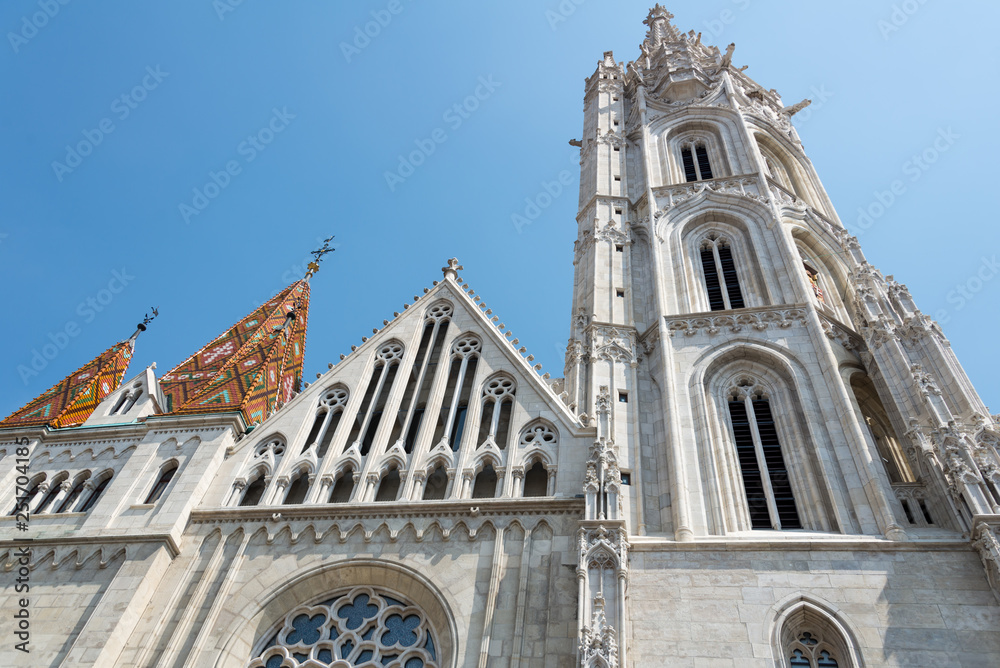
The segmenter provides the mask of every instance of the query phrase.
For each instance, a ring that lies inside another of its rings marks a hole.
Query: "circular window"
[[[281,622],[262,637],[247,668],[311,668],[315,666],[374,668],[439,668],[434,634],[424,612],[386,592],[360,586],[315,604],[299,606],[285,615]]]

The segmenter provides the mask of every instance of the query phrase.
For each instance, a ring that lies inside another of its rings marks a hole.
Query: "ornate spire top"
[[[311,252],[311,254],[314,258],[314,260],[308,264],[304,280],[308,281],[319,269],[319,265],[325,255],[336,250],[328,244],[335,236],[330,237],[325,239],[322,247]]]
[[[648,26],[646,42],[650,47],[657,47],[665,41],[679,41],[680,35],[676,28],[672,25],[671,20],[675,16],[669,12],[661,4],[656,4],[650,11],[647,17],[643,23]]]
[[[459,265],[457,258],[452,258],[447,261],[447,266],[442,268],[445,280],[449,278],[453,279],[457,278],[457,272],[464,270],[463,266]]]

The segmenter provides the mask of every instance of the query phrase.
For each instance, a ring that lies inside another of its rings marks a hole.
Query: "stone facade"
[[[29,596],[31,655],[6,652],[19,665],[266,668],[373,666],[530,668],[647,666],[831,668],[1000,665],[1000,425],[981,402],[937,324],[918,311],[905,287],[872,267],[842,225],[789,119],[809,102],[787,105],[732,65],[733,48],[721,51],[677,30],[659,5],[648,14],[640,57],[624,65],[607,52],[585,88],[573,304],[564,378],[551,379],[449,261],[442,277],[337,364],[251,429],[239,413],[172,413],[150,367],[107,396],[81,428],[24,427],[0,430],[0,457],[29,461],[24,481],[13,465],[0,478],[1,498],[27,497],[30,551],[9,517],[3,521],[0,560],[11,579],[27,572],[31,593],[0,592],[5,612]],[[4,613],[0,636],[15,639],[19,621]]]

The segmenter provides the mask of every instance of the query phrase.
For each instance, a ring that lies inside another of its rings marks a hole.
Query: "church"
[[[580,196],[564,378],[541,372],[527,346],[488,305],[490,285],[469,285],[457,258],[433,266],[411,302],[315,379],[303,378],[312,279],[329,247],[319,248],[307,274],[234,324],[214,322],[209,342],[171,370],[128,368],[146,323],[0,423],[0,492],[8,508],[1,527],[3,665],[168,668],[614,668],[668,666],[702,668],[1000,667],[1000,416],[990,416],[938,324],[918,309],[906,287],[870,264],[841,222],[790,120],[810,102],[788,103],[733,64],[734,45],[721,49],[677,28],[660,4],[649,12],[639,53],[627,63],[606,51],[584,87]]]

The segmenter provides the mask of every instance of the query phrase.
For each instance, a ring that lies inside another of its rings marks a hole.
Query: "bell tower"
[[[603,517],[606,532],[615,526],[634,540],[698,541],[787,541],[853,535],[900,543],[941,531],[975,536],[994,587],[1000,578],[996,515],[1000,510],[1000,466],[997,422],[979,398],[938,325],[918,310],[905,286],[868,264],[857,240],[845,230],[790,120],[811,101],[788,104],[734,65],[735,44],[722,49],[702,43],[702,34],[679,32],[659,4],[646,17],[647,32],[636,60],[623,64],[607,51],[585,84],[583,137],[570,143],[581,147],[581,180],[570,335],[565,367],[567,402],[598,426],[600,462],[611,461],[620,513]],[[596,609],[607,625],[612,592],[600,591],[601,600],[585,600],[582,643],[593,641]],[[629,550],[619,547],[617,561],[626,570]]]

